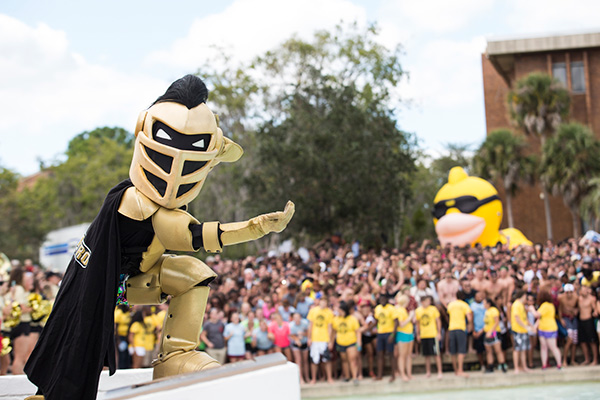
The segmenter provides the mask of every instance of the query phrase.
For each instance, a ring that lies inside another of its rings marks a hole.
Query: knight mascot
[[[139,116],[135,131],[135,147],[128,180],[121,182],[109,192],[98,214],[79,243],[67,269],[51,314],[25,369],[29,379],[38,387],[38,393],[28,399],[64,399],[83,400],[96,398],[100,373],[105,365],[112,375],[115,371],[114,304],[126,302],[139,305],[164,303],[171,298],[165,319],[158,357],[153,363],[153,379],[218,367],[219,363],[203,352],[197,351],[210,284],[217,276],[205,263],[192,256],[168,254],[168,251],[189,252],[203,249],[208,252],[219,253],[224,246],[255,240],[271,232],[282,232],[294,215],[294,203],[288,202],[284,211],[261,215],[247,221],[234,223],[200,222],[186,211],[186,205],[197,197],[210,171],[221,162],[236,162],[243,154],[242,148],[224,135],[215,116],[206,104],[208,91],[202,80],[192,75],[188,75],[171,84],[167,91]]]

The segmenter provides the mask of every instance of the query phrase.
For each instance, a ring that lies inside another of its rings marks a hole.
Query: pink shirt
[[[290,338],[289,340],[290,331],[289,324],[284,321],[280,327],[275,321],[272,321],[268,327],[268,331],[274,335],[274,345],[280,348],[287,348],[290,344]]]
[[[275,306],[272,306],[270,309],[265,302],[264,304],[263,302],[263,308],[262,306],[263,312],[263,314],[266,319],[269,319],[271,314],[277,311]]]

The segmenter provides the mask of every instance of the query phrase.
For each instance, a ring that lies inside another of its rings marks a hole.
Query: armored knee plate
[[[163,258],[160,273],[160,284],[164,293],[173,296],[178,296],[186,292],[195,286],[206,286],[216,278],[217,274],[204,263],[198,259],[190,256],[182,256],[168,255]]]
[[[166,301],[167,295],[178,296],[188,291],[195,286],[206,286],[217,277],[216,273],[200,260],[190,256],[164,255],[151,269],[146,272],[131,278],[127,281],[127,298],[130,303],[139,305],[150,304],[160,304]]]

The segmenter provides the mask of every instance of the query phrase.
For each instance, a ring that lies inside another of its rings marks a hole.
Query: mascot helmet
[[[186,205],[198,195],[209,172],[220,162],[236,162],[243,153],[242,148],[224,135],[218,124],[218,120],[205,103],[208,96],[208,90],[201,79],[192,75],[187,75],[171,84],[163,96],[159,97],[150,108],[142,112],[138,118],[135,133],[136,137],[132,162],[130,169],[130,178],[136,188],[154,202],[166,208],[174,209]]]

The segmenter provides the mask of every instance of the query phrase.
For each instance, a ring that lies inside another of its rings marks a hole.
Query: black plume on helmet
[[[208,90],[204,82],[198,77],[194,75],[188,74],[172,83],[164,94],[157,99],[152,105],[162,102],[176,102],[186,106],[188,109],[192,109],[200,104],[205,103],[208,97]]]

